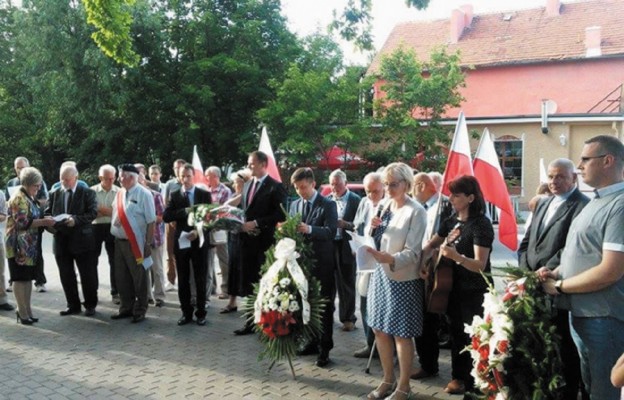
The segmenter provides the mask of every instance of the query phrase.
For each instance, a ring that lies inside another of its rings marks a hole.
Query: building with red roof
[[[544,6],[539,8],[474,15],[469,4],[454,10],[449,19],[403,23],[396,26],[367,70],[369,75],[377,75],[383,57],[401,46],[413,50],[421,60],[427,60],[434,46],[445,46],[450,53],[459,50],[466,75],[466,87],[461,90],[465,100],[460,108],[447,110],[444,123],[454,125],[459,111],[463,109],[470,130],[477,129],[480,133],[486,126],[494,137],[502,168],[516,195],[524,202],[530,199],[539,183],[539,160],[544,158],[545,164],[556,158],[565,157],[577,162],[585,140],[599,134],[610,134],[622,138],[624,111],[622,100],[624,77],[624,0],[592,0],[569,2],[545,0]],[[382,79],[374,84],[375,98],[383,97]]]

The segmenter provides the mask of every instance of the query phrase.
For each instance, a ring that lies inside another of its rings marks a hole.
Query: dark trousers
[[[115,270],[114,264],[115,254],[115,238],[110,232],[111,224],[102,223],[104,224],[93,224],[96,250],[96,260],[101,255],[102,245],[103,243],[109,260],[109,263],[111,295],[116,295],[118,292],[116,287]]]
[[[35,280],[35,286],[46,285],[47,281],[44,271],[44,260],[42,252],[42,231],[40,231],[38,235],[37,248],[37,260],[35,266],[34,276]]]
[[[425,312],[423,318],[423,327],[422,336],[415,338],[416,348],[419,362],[423,370],[432,375],[437,374],[439,370],[439,366],[438,362],[439,356],[439,342],[438,333],[440,326],[440,315],[433,313]]]
[[[334,248],[336,271],[336,283],[339,300],[339,318],[342,323],[349,322],[355,323],[357,319],[355,315],[356,287],[356,266],[353,260],[345,260],[343,256],[343,239],[333,241]]]
[[[450,331],[452,343],[451,348],[451,360],[452,378],[464,381],[465,386],[467,391],[474,391],[474,379],[471,375],[472,363],[470,352],[462,352],[463,349],[471,343],[470,336],[464,332],[464,324],[471,324],[475,315],[483,316],[483,305],[484,291],[452,291],[449,296],[449,301],[447,314],[450,320]]]
[[[139,316],[146,314],[148,307],[148,298],[149,278],[148,273],[142,265],[138,265],[128,240],[121,239],[117,239],[115,243],[115,276],[117,280],[116,285],[120,298],[120,302],[119,314]]]
[[[321,296],[329,300],[329,301],[326,305],[321,317],[322,333],[317,344],[320,352],[328,352],[334,347],[333,338],[333,317],[335,309],[336,285],[333,272],[333,266],[316,266],[312,271],[312,275],[319,280],[321,287]]]
[[[66,253],[59,255],[54,255],[59,269],[60,278],[67,302],[67,307],[73,309],[81,309],[81,304],[78,291],[76,275],[74,267],[74,262],[79,272],[85,308],[96,308],[98,301],[97,293],[98,287],[98,278],[95,257],[93,251],[88,251],[78,254],[72,254]]]
[[[203,319],[206,315],[205,302],[206,304],[206,290],[202,290],[206,288],[207,258],[208,253],[206,248],[199,248],[198,243],[196,239],[188,249],[179,249],[177,243],[175,246],[176,265],[178,278],[178,295],[182,312],[187,318],[191,318],[193,314],[194,308],[191,304],[191,294],[190,275],[192,271],[196,286],[198,288],[196,296],[196,307],[195,316]]]
[[[367,344],[370,349],[372,349],[374,344],[375,336],[373,331],[368,324],[367,307],[367,297],[363,296],[360,296],[360,308],[362,320],[363,328],[366,339]]]
[[[558,309],[556,315],[553,319],[556,331],[561,337],[561,347],[560,351],[563,371],[562,372],[565,384],[560,390],[560,399],[576,399],[580,389],[581,391],[583,400],[589,400],[589,395],[585,390],[582,382],[580,360],[576,347],[571,335],[570,330],[569,312],[566,310]]]

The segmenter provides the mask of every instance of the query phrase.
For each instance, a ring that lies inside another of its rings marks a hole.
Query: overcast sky
[[[427,9],[423,11],[418,11],[407,7],[404,0],[372,0],[373,6],[373,32],[375,43],[375,47],[378,51],[386,40],[392,29],[397,23],[416,20],[450,19],[451,11],[464,4],[473,4],[475,14],[480,14],[492,12],[542,7],[546,5],[546,0],[431,0]],[[291,29],[298,34],[304,36],[313,32],[318,28],[325,29],[332,19],[332,11],[337,8],[339,12],[343,10],[347,0],[282,0],[283,11],[289,21]],[[341,43],[347,63],[366,63],[366,57],[361,54],[354,52],[353,46],[348,43]]]

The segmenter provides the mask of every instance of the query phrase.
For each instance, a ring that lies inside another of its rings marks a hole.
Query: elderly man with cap
[[[151,266],[151,244],[153,239],[156,216],[153,196],[149,191],[138,183],[139,171],[133,164],[124,164],[119,167],[119,177],[122,189],[118,191],[113,204],[111,228],[112,235],[116,238],[115,245],[115,269],[116,283],[121,302],[119,312],[111,316],[112,319],[131,318],[133,323],[144,321],[148,305],[148,296],[149,278],[147,269]]]
[[[60,279],[67,301],[67,308],[59,313],[63,316],[81,313],[81,305],[74,266],[78,268],[84,298],[85,316],[93,316],[98,302],[97,292],[98,288],[97,262],[95,252],[95,240],[92,222],[97,217],[97,203],[95,191],[77,184],[78,176],[78,171],[74,165],[66,165],[61,167],[60,174],[61,188],[52,192],[45,214],[54,216],[58,222],[54,225],[54,241],[53,248],[55,257],[59,270]]]

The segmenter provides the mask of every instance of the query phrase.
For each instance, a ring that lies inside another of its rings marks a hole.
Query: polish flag
[[[448,187],[448,183],[454,179],[464,175],[474,176],[470,152],[470,146],[467,127],[463,112],[460,112],[457,123],[448,157],[447,163],[443,177],[442,193],[448,197],[450,193]]]
[[[281,183],[281,179],[280,175],[275,159],[269,139],[266,127],[263,127],[259,146],[259,150],[266,154],[268,157],[268,164],[267,169],[268,173],[272,178]]]
[[[514,252],[518,246],[517,239],[517,226],[515,214],[496,152],[489,131],[485,128],[478,148],[475,156],[474,165],[474,174],[480,184],[485,200],[493,204],[500,209],[499,222],[499,241]]]
[[[204,175],[204,173],[201,162],[198,155],[197,151],[197,147],[195,144],[193,151],[192,163],[194,170],[194,177],[193,179],[194,185],[198,186],[204,189],[208,189],[208,183],[207,179]]]

